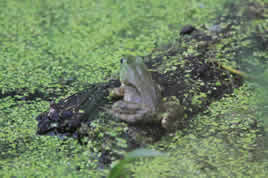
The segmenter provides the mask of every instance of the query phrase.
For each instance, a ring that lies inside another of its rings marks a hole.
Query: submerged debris
[[[234,89],[242,84],[241,77],[234,75],[206,59],[211,56],[212,50],[210,44],[219,42],[211,39],[208,34],[197,30],[197,33],[190,38],[180,38],[172,49],[164,50],[160,49],[150,56],[150,59],[146,64],[152,72],[153,78],[162,88],[163,97],[176,97],[184,107],[185,111],[184,121],[179,129],[186,128],[192,116],[204,110],[212,102],[220,98],[227,93],[231,93]],[[104,84],[96,84],[81,92],[73,95],[56,103],[51,103],[48,111],[41,114],[37,117],[38,123],[38,128],[37,133],[41,135],[45,134],[63,136],[71,136],[82,140],[86,140],[84,138],[92,139],[100,132],[93,123],[98,123],[98,127],[103,127],[102,132],[110,142],[121,134],[121,139],[126,139],[128,149],[157,141],[165,134],[165,130],[158,125],[154,124],[148,125],[133,125],[129,126],[126,124],[122,125],[120,120],[103,113],[102,107],[106,107],[112,104],[107,98],[109,93],[108,89],[120,86],[120,81],[112,81]],[[182,52],[188,50],[181,45],[185,43],[195,46],[195,53],[190,53],[186,56],[182,56]],[[123,127],[118,133],[111,137],[107,130],[110,125],[115,125],[112,127]],[[161,55],[156,54],[161,51]],[[173,63],[170,68],[170,63]],[[107,151],[104,152],[107,156]]]

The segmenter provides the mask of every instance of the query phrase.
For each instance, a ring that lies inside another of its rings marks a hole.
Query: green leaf
[[[161,156],[165,155],[165,154],[158,151],[141,148],[142,149],[137,149],[133,151],[128,153],[123,160],[120,160],[111,170],[109,174],[108,178],[115,178],[124,177],[124,178],[128,176],[127,174],[128,174],[127,170],[125,170],[124,166],[137,158],[148,157],[152,157]]]

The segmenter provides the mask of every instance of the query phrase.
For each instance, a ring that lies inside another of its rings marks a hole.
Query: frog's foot
[[[117,101],[113,106],[111,111],[109,112],[113,115],[128,123],[134,124],[137,123],[141,123],[146,122],[147,115],[150,113],[150,109],[144,106],[139,105],[141,104],[127,102],[121,101]]]
[[[170,114],[166,114],[166,112],[162,118],[161,122],[161,126],[168,132],[173,132],[177,130],[180,126],[181,124],[181,120],[180,116],[173,116]]]
[[[161,125],[165,130],[169,131],[173,131],[175,128],[174,118],[171,118],[170,115],[171,114],[165,113],[164,112],[163,117],[161,121]]]
[[[176,98],[174,98],[170,97],[172,98],[167,98],[167,99],[166,103],[163,104],[165,112],[161,114],[161,126],[166,130],[169,132],[172,132],[176,130],[180,127],[183,121],[184,115],[184,111],[183,106],[180,105]]]

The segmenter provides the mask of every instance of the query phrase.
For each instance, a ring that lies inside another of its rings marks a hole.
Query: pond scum
[[[213,102],[206,110],[195,116],[187,129],[164,137],[158,142],[147,147],[163,152],[168,153],[164,156],[152,158],[141,158],[127,165],[127,175],[137,177],[261,177],[265,177],[268,173],[267,139],[264,135],[268,132],[266,127],[265,108],[267,101],[267,25],[267,4],[266,0],[229,2],[220,0],[184,1],[171,0],[167,2],[159,0],[127,0],[123,1],[111,0],[82,0],[78,1],[64,0],[53,1],[49,0],[37,1],[1,0],[0,5],[0,116],[0,177],[100,177],[108,175],[110,167],[103,167],[98,164],[99,156],[99,149],[112,149],[112,147],[106,148],[95,140],[102,140],[103,136],[101,132],[85,145],[79,144],[75,138],[62,138],[36,135],[37,125],[35,118],[49,107],[50,100],[58,101],[86,88],[89,84],[106,81],[115,77],[119,69],[119,61],[121,56],[126,53],[139,56],[147,56],[156,48],[168,48],[178,37],[180,30],[184,25],[191,24],[200,29],[205,27],[211,31],[217,32],[218,28],[225,28],[229,24],[223,19],[232,12],[236,16],[244,18],[242,26],[238,19],[237,25],[232,26],[236,31],[230,38],[226,38],[215,46],[211,46],[217,53],[212,55],[219,59],[222,64],[238,68],[251,75],[256,77],[256,81],[245,81],[242,87],[235,89],[233,93],[224,96],[221,100]],[[182,55],[194,54],[194,47],[186,46],[188,51]],[[110,134],[114,135],[121,128],[106,128],[111,130]],[[124,147],[125,142],[117,138],[118,145]],[[94,128],[101,130],[106,130],[95,123]],[[115,158],[111,166],[119,159]],[[122,155],[126,152],[122,151],[118,154]],[[221,23],[221,27],[214,24]],[[168,65],[172,68],[172,63]]]

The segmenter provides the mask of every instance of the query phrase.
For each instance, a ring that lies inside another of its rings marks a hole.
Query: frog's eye
[[[120,61],[121,65],[122,64],[126,62],[126,59],[125,58],[121,58]]]

